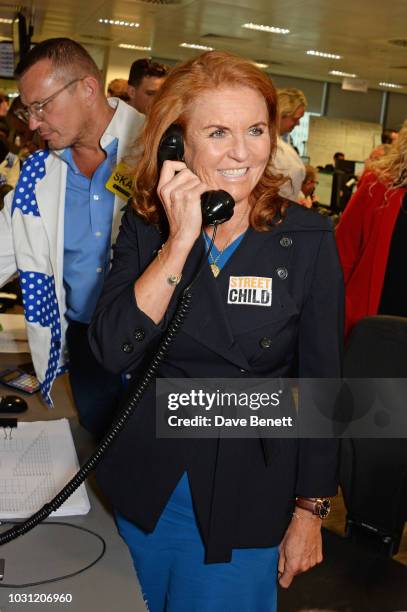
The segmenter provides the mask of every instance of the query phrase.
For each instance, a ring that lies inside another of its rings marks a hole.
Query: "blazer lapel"
[[[50,153],[46,161],[46,172],[45,177],[36,184],[35,190],[37,202],[43,224],[48,238],[50,251],[50,258],[55,280],[56,286],[62,286],[63,264],[63,251],[64,211],[66,180],[66,164],[59,159],[55,154]]]
[[[282,235],[278,227],[271,232],[257,232],[250,227],[241,243],[223,268],[218,278],[220,292],[227,311],[227,319],[235,336],[263,326],[271,321],[276,321],[288,315],[281,303],[282,297],[281,292],[276,290],[276,278],[278,270],[287,270],[292,250],[280,247],[279,242]],[[271,280],[271,305],[250,305],[228,304],[228,297],[230,280],[232,276],[241,277],[263,277]]]
[[[203,261],[203,268],[198,278],[192,287],[192,305],[182,329],[200,343],[236,365],[241,369],[249,369],[248,362],[235,340],[228,320],[225,303],[219,290],[218,280],[214,277],[207,261],[203,240],[201,236],[196,242],[184,268],[184,278],[189,282],[193,281]]]
[[[117,164],[123,161],[131,167],[134,163],[137,152],[136,140],[141,132],[145,120],[145,116],[131,108],[119,99],[115,110],[114,121],[114,125],[109,126],[111,134],[118,139],[117,156]],[[112,223],[111,240],[112,245],[116,242],[117,236],[120,228],[122,212],[126,205],[125,201],[116,195],[114,201],[114,210]]]
[[[214,277],[208,264],[202,237],[197,240],[184,268],[184,278],[190,283],[196,276],[201,264],[205,261],[201,274],[192,287],[192,307],[182,329],[199,342],[243,369],[247,370],[251,369],[248,359],[240,347],[238,340],[241,334],[298,314],[298,308],[288,293],[285,282],[278,279],[279,273],[287,274],[293,250],[286,246],[294,232],[305,229],[287,220],[269,232],[258,232],[249,228],[240,244],[225,265],[217,278]],[[264,277],[272,279],[272,301],[271,306],[236,305],[228,304],[229,281],[231,276]],[[178,288],[176,295],[183,289]]]

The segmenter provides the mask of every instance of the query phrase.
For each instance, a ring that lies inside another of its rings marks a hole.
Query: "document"
[[[77,472],[79,465],[68,419],[31,422],[19,422],[17,428],[0,428],[0,519],[26,518],[30,516],[53,498],[74,475]],[[84,483],[64,503],[52,516],[84,515],[88,513],[91,507]]]

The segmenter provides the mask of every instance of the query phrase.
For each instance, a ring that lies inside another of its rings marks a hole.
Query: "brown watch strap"
[[[297,497],[295,502],[296,506],[309,511],[313,514],[318,514],[317,508],[318,506],[318,498],[311,498]]]
[[[330,500],[327,498],[311,498],[297,497],[295,503],[297,507],[304,509],[308,511],[322,519],[327,517],[329,513],[330,509]]]

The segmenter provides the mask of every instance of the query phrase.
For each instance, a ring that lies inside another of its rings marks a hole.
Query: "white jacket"
[[[50,391],[56,376],[65,370],[68,360],[65,337],[67,323],[65,318],[66,306],[63,281],[64,239],[64,217],[67,165],[59,156],[57,152],[37,151],[27,159],[23,166],[16,189],[6,196],[4,208],[0,213],[0,288],[18,271],[22,290],[29,345],[36,374],[41,384],[41,390],[45,400],[51,404]],[[134,151],[134,143],[142,128],[144,116],[117,98],[110,98],[109,103],[117,109],[101,140],[101,146],[106,147],[113,138],[118,138],[117,163]],[[111,244],[115,242],[118,233],[124,201],[115,195],[111,239]]]
[[[273,168],[276,173],[289,177],[290,180],[285,183],[281,186],[279,191],[280,195],[290,200],[297,202],[299,201],[299,195],[305,176],[305,168],[304,164],[293,147],[287,143],[280,137],[278,137],[276,151],[272,163]]]

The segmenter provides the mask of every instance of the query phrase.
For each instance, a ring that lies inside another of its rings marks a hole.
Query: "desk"
[[[91,505],[89,515],[48,520],[55,522],[59,520],[90,529],[103,537],[106,542],[106,553],[97,564],[82,574],[58,582],[21,589],[0,588],[0,612],[14,612],[18,610],[44,610],[78,612],[111,612],[117,609],[121,612],[145,612],[145,608],[127,547],[119,536],[112,516],[99,491],[92,475],[86,483]],[[66,527],[43,525],[14,541],[0,547],[0,557],[6,559],[4,583],[24,583],[33,582],[72,572],[86,565],[98,556],[102,544],[89,534]],[[37,394],[25,398],[29,405],[28,411],[20,416],[25,420],[41,420],[65,417],[69,418],[80,463],[90,454],[93,444],[92,438],[78,423],[71,397],[67,377],[62,375],[57,381],[54,395],[55,409],[48,409]],[[55,594],[72,594],[72,603],[10,603],[10,595],[33,594]],[[16,366],[29,356],[0,354],[0,369]],[[15,393],[1,386],[0,394]]]

